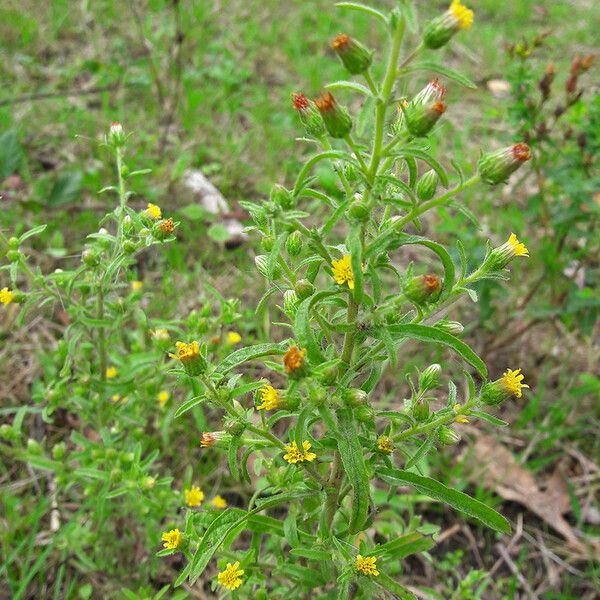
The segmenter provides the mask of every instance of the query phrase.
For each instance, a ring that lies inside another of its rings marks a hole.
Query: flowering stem
[[[378,97],[378,91],[376,85],[373,80],[372,76],[369,70],[368,70],[364,73],[364,77],[366,81],[368,86],[374,97]]]
[[[349,365],[351,360],[354,347],[355,331],[348,331],[345,335],[343,348],[341,358],[342,363]],[[347,322],[349,325],[353,324],[358,313],[358,306],[351,292],[349,294],[347,317]]]
[[[118,184],[120,207],[118,218],[117,243],[115,247],[115,256],[120,248],[122,243],[123,233],[123,223],[125,214],[126,196],[125,184],[123,176],[123,160],[122,149],[120,146],[116,148],[116,160],[118,180]]]
[[[104,328],[101,324],[98,328],[98,341],[99,361],[100,377],[103,384],[106,380],[107,359],[106,340]],[[104,320],[104,296],[101,283],[98,287],[97,296],[97,318],[100,322]]]
[[[331,470],[331,474],[328,483],[328,488],[325,507],[326,514],[325,517],[325,522],[328,532],[331,528],[331,526],[339,505],[339,498],[340,490],[343,479],[344,472],[339,451],[335,451]]]
[[[338,164],[334,161],[332,161],[333,168],[341,182],[344,188],[347,198],[351,198],[352,192],[349,183],[343,171]],[[323,149],[330,152],[333,148],[329,140],[325,135],[320,139]]]
[[[359,163],[365,174],[367,174],[369,170],[364,160],[361,155],[360,151],[356,144],[350,135],[348,135],[344,138],[354,153]]]

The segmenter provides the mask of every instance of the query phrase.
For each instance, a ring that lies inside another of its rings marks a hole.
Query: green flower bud
[[[295,291],[299,299],[303,300],[313,295],[315,291],[314,285],[309,281],[305,279],[301,279],[296,282]]]
[[[366,204],[361,200],[354,200],[351,204],[348,210],[348,216],[350,220],[358,222],[366,222],[370,216],[370,212]]]
[[[331,366],[322,372],[320,379],[321,383],[328,386],[333,385],[336,381],[338,374],[338,366]]]
[[[267,252],[271,252],[272,249],[274,245],[274,240],[272,236],[270,235],[265,235],[262,237],[261,244],[263,249]]]
[[[13,429],[10,425],[6,424],[2,424],[0,427],[0,436],[3,440],[10,441],[14,436],[15,438],[15,433]]]
[[[461,335],[464,331],[464,327],[460,322],[455,321],[444,320],[437,323],[435,327],[440,330],[455,336]]]
[[[441,280],[435,275],[429,274],[413,277],[405,280],[403,287],[403,291],[407,298],[416,304],[421,305],[430,302],[435,302],[439,297],[441,289]]]
[[[293,194],[283,186],[278,184],[274,184],[271,190],[270,196],[270,200],[275,204],[279,206],[284,209],[288,209],[293,208],[295,203]]]
[[[461,441],[461,436],[453,429],[446,426],[442,426],[438,433],[438,438],[440,442],[444,445],[454,445]]]
[[[40,444],[35,440],[31,438],[30,437],[27,441],[27,450],[30,454],[35,455],[39,455],[43,452],[42,451]]]
[[[298,309],[298,297],[294,290],[286,290],[284,294],[284,310],[287,315],[291,318],[295,318],[296,313]]]
[[[20,244],[20,243],[19,239],[13,236],[8,241],[9,248],[13,250],[17,250],[19,248]]]
[[[321,115],[314,102],[310,101],[303,93],[293,93],[292,98],[293,106],[297,111],[308,135],[317,138],[322,138],[326,132],[325,124]]]
[[[431,199],[435,194],[438,183],[438,174],[433,170],[429,170],[418,180],[416,190],[418,198],[422,201]]]
[[[121,147],[125,145],[126,138],[121,124],[117,122],[113,122],[110,127],[109,132],[107,138],[107,143],[115,147]]]
[[[290,256],[297,256],[301,253],[302,249],[302,237],[299,231],[293,231],[290,235],[287,240],[286,247],[287,251]]]
[[[24,255],[17,250],[9,250],[6,255],[9,261],[13,263],[19,262],[20,258]]]
[[[124,240],[123,243],[123,251],[127,254],[131,254],[135,253],[138,248],[136,243],[130,240]]]
[[[369,406],[358,406],[354,411],[354,415],[358,422],[370,424],[374,423],[374,410]]]
[[[235,419],[226,419],[224,426],[226,432],[233,436],[238,436],[242,434],[246,427],[245,423]]]
[[[445,87],[438,84],[437,80],[433,80],[410,102],[406,108],[402,107],[405,113],[406,123],[409,132],[415,136],[419,137],[426,136],[441,116],[446,110],[446,105],[444,101],[445,93]]]
[[[82,253],[82,262],[88,266],[92,267],[99,265],[99,258],[97,253],[94,249],[90,248],[85,248]]]
[[[344,138],[349,134],[352,128],[352,120],[346,108],[339,106],[330,92],[325,92],[314,102],[322,116],[329,134],[334,138]]]
[[[526,161],[530,160],[531,156],[529,147],[523,143],[519,143],[512,146],[497,151],[482,155],[478,163],[479,174],[482,180],[492,185],[495,185],[506,181],[510,175],[521,167]]]
[[[332,49],[336,52],[341,61],[348,72],[354,75],[358,75],[366,72],[372,64],[373,53],[367,49],[364,45],[345,34],[340,34],[334,38],[331,44]]]
[[[346,405],[351,408],[354,408],[368,405],[369,396],[364,390],[356,388],[352,388],[350,389],[346,389],[343,393],[343,399]]]
[[[473,20],[473,11],[467,8],[458,0],[453,0],[448,10],[443,14],[429,22],[425,27],[423,42],[426,47],[432,49],[437,49],[443,46],[460,30],[467,30],[471,27]]]
[[[268,271],[267,267],[268,263],[268,256],[264,255],[257,255],[255,258],[255,265],[257,269],[263,276],[268,278]],[[281,275],[281,269],[277,266],[273,269],[272,278],[277,280]]]
[[[429,408],[429,404],[425,399],[421,399],[413,405],[412,410],[412,415],[418,422],[422,422],[427,420],[429,416],[430,409]]]
[[[59,442],[59,443],[55,445],[52,449],[52,455],[55,460],[59,460],[63,458],[65,454],[65,446],[64,442]]]
[[[439,381],[441,370],[441,366],[437,363],[429,366],[420,374],[419,379],[419,388],[423,391],[427,391],[435,388],[439,385]]]

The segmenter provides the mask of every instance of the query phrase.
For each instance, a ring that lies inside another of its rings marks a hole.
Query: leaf
[[[210,238],[219,243],[225,242],[231,238],[231,234],[223,224],[218,223],[213,225],[207,230],[207,234]]]
[[[427,163],[437,174],[443,186],[448,187],[449,183],[447,175],[441,164],[428,153],[418,148],[405,148],[398,151],[394,151],[390,154],[399,158],[406,158],[406,157],[419,159]]]
[[[37,226],[29,230],[20,236],[19,239],[20,243],[21,243],[27,239],[42,232],[47,228],[47,224],[43,224],[38,226]]]
[[[380,575],[374,580],[377,584],[394,593],[401,600],[417,600],[417,598],[414,594],[391,578],[385,572],[380,572]]]
[[[345,89],[357,92],[362,94],[368,97],[373,97],[373,95],[369,89],[365,86],[356,82],[350,81],[336,81],[325,86],[326,88],[335,89]]]
[[[387,327],[390,333],[399,337],[408,337],[427,342],[431,342],[441,344],[453,349],[468,363],[473,366],[485,380],[487,377],[487,368],[485,364],[469,346],[456,337],[448,333],[429,326],[418,324],[398,324]]]
[[[274,243],[273,247],[269,253],[266,265],[267,279],[272,280],[274,276],[274,273],[277,262],[282,253],[283,248],[289,235],[287,231],[278,236]]]
[[[417,450],[413,456],[406,462],[405,467],[407,469],[409,469],[417,463],[420,459],[428,454],[437,436],[437,429],[429,435]]]
[[[285,340],[279,343],[268,343],[251,346],[237,350],[233,352],[223,359],[214,372],[225,374],[241,364],[263,356],[276,355],[281,355],[285,353],[289,346],[289,340]]]
[[[338,293],[337,291],[324,291],[307,298],[301,302],[296,313],[294,327],[300,346],[307,349],[308,355],[310,360],[318,364],[325,362],[325,358],[322,353],[319,345],[315,339],[310,324],[310,311],[320,300]]]
[[[350,252],[352,273],[353,273],[354,285],[353,295],[356,303],[361,305],[363,298],[363,276],[362,269],[363,259],[362,254],[361,231],[362,225],[358,224],[352,226],[352,227],[347,238],[347,244]]]
[[[79,197],[83,175],[81,171],[73,171],[59,174],[56,179],[47,199],[47,204],[50,208],[72,203]]]
[[[229,445],[228,452],[228,460],[230,471],[235,481],[240,479],[239,471],[237,463],[238,455],[238,451],[241,446],[242,442],[241,436],[237,435],[232,437],[232,439]]]
[[[509,534],[511,530],[510,524],[503,516],[488,506],[464,493],[449,487],[429,477],[423,477],[407,471],[398,469],[380,468],[378,474],[385,480],[394,485],[400,483],[412,485],[418,492],[447,504],[457,510],[480,521],[485,525],[499,532]]]
[[[349,162],[355,163],[347,152],[333,150],[329,150],[317,154],[309,159],[302,168],[297,178],[293,191],[294,196],[298,196],[307,177],[312,167],[320,161],[326,159],[343,159]]]
[[[431,538],[423,536],[421,533],[415,531],[396,538],[370,551],[368,555],[375,556],[387,555],[396,560],[402,559],[412,554],[426,551],[433,547],[435,543]]]
[[[466,87],[473,89],[477,89],[477,85],[467,77],[456,71],[444,65],[442,65],[433,61],[423,61],[404,67],[401,71],[402,74],[406,74],[422,70],[431,71],[443,75],[449,79],[454,81]]]
[[[208,399],[206,395],[202,394],[204,395],[195,396],[183,402],[177,409],[174,414],[174,418],[178,418],[183,414],[187,412],[196,406],[204,402]]]
[[[362,12],[377,19],[387,26],[388,20],[385,14],[369,6],[354,2],[338,2],[334,5],[339,8],[345,8],[353,10]]]
[[[481,411],[469,410],[469,415],[480,419],[490,423],[491,424],[500,427],[506,427],[510,424],[505,421],[487,413]]]
[[[2,181],[19,170],[22,160],[23,154],[16,129],[12,128],[0,134],[0,181]]]
[[[331,562],[331,552],[326,551],[322,550],[317,550],[305,548],[293,548],[289,553],[294,556],[299,556],[311,560],[319,562]]]
[[[369,480],[364,460],[364,451],[362,447],[349,410],[345,409],[337,412],[339,424],[337,442],[344,469],[352,488],[352,506],[349,527],[350,534],[355,534],[363,530],[369,511],[370,495]]]
[[[303,441],[305,440],[306,422],[310,416],[312,412],[312,408],[309,404],[303,408],[298,416],[295,429],[295,433],[294,437],[296,444],[298,448],[302,448]]]

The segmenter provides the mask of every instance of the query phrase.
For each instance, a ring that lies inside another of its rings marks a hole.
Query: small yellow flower
[[[237,332],[233,331],[229,331],[227,334],[227,339],[229,343],[229,344],[234,345],[239,343],[242,339],[241,335]]]
[[[227,502],[222,496],[218,495],[211,500],[211,503],[215,508],[219,509],[223,509],[227,507]]]
[[[168,330],[163,328],[159,328],[155,330],[152,334],[157,340],[163,341],[167,341],[171,338],[170,337]]]
[[[383,435],[378,438],[377,443],[377,447],[380,452],[387,454],[391,454],[394,450],[395,446],[391,438],[387,436]]]
[[[160,207],[154,204],[150,203],[148,203],[146,211],[145,211],[147,216],[154,220],[160,220],[162,215]]]
[[[474,12],[462,4],[460,0],[453,0],[450,6],[449,10],[457,21],[459,28],[464,30],[468,30],[471,26],[474,19]]]
[[[285,354],[283,358],[285,369],[287,373],[292,373],[296,371],[302,367],[306,353],[306,349],[300,349],[296,346],[291,346]]]
[[[377,557],[364,557],[359,554],[356,558],[355,568],[358,572],[368,576],[377,576],[380,574],[376,567]]]
[[[270,385],[264,385],[259,391],[262,403],[256,407],[260,410],[275,410],[280,407],[281,401],[281,397],[279,391],[274,388]]]
[[[524,376],[521,372],[521,369],[514,370],[508,369],[503,375],[501,381],[504,386],[510,393],[514,395],[518,398],[522,397],[522,388],[529,388],[529,385],[522,383]]]
[[[169,392],[168,392],[164,390],[159,392],[158,396],[158,400],[161,407],[164,407],[170,397]]]
[[[204,499],[204,494],[198,486],[194,485],[188,490],[185,490],[185,500],[186,504],[190,507],[197,507],[201,504]]]
[[[131,288],[133,292],[136,292],[141,290],[143,286],[143,282],[141,281],[132,281],[131,284]]]
[[[154,477],[148,476],[146,477],[145,477],[142,483],[142,487],[145,489],[153,489],[156,483],[156,479]]]
[[[110,379],[114,378],[118,375],[118,371],[116,367],[112,366],[106,369],[106,378]]]
[[[226,569],[218,574],[218,583],[222,585],[229,590],[234,590],[240,586],[242,582],[241,576],[244,574],[244,570],[239,569],[240,564],[237,560],[234,564],[228,563]]]
[[[14,301],[15,297],[16,296],[14,292],[10,290],[6,287],[4,287],[4,288],[0,290],[0,303],[7,305]]]
[[[342,285],[347,282],[349,289],[354,289],[354,278],[351,263],[351,259],[350,255],[344,255],[343,258],[337,261],[332,261],[333,273],[333,277],[337,284]]]
[[[181,532],[177,529],[172,530],[167,532],[162,533],[162,540],[164,548],[169,549],[176,549],[180,544],[182,540],[182,536]]]
[[[120,394],[115,394],[111,396],[111,402],[115,403],[119,402],[121,398]]]
[[[518,240],[517,236],[513,233],[511,233],[509,238],[506,243],[510,248],[511,252],[513,256],[522,256],[529,257],[529,252],[525,245]]]
[[[469,420],[466,415],[462,414],[459,414],[461,409],[461,404],[457,403],[453,406],[454,413],[458,413],[457,414],[454,420],[455,422],[464,424],[469,423]]]
[[[200,351],[199,343],[195,341],[188,343],[178,341],[176,344],[176,354],[169,353],[170,357],[180,360],[185,370],[189,375],[196,376],[204,372],[206,366],[206,362]]]
[[[297,445],[294,440],[291,445],[286,446],[285,448],[287,452],[283,457],[288,463],[293,464],[306,461],[311,462],[316,458],[316,454],[309,451],[312,445],[307,441],[303,441],[303,447],[302,451],[298,449]]]

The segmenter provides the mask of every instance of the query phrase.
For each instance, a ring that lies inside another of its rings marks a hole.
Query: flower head
[[[497,405],[513,396],[518,398],[522,397],[522,389],[530,387],[523,383],[524,376],[519,369],[515,370],[507,369],[502,378],[492,382],[487,383],[482,387],[480,396],[483,403],[490,405]]]
[[[197,507],[201,504],[204,499],[204,494],[198,486],[192,485],[191,489],[185,490],[185,501],[188,507]]]
[[[467,30],[471,27],[474,17],[473,11],[469,9],[459,0],[453,0],[447,11],[434,19],[427,24],[424,31],[424,43],[426,47],[433,49],[437,49],[443,46],[460,30]]]
[[[157,397],[158,400],[161,407],[161,408],[165,406],[168,401],[170,396],[168,391],[164,390],[163,390],[161,391],[160,391]]]
[[[520,242],[515,234],[511,233],[508,240],[505,243],[491,251],[486,259],[486,265],[490,271],[495,271],[504,269],[514,257],[529,257],[529,252],[524,243]]]
[[[347,283],[349,289],[354,290],[354,278],[351,263],[351,255],[344,255],[339,261],[332,261],[333,275],[335,282],[340,285]]]
[[[182,540],[182,536],[181,532],[177,529],[172,530],[167,532],[162,533],[162,540],[164,548],[169,549],[176,549],[180,544]]]
[[[154,338],[160,341],[167,341],[171,338],[170,337],[168,330],[163,328],[157,328],[152,334]]]
[[[125,142],[125,136],[123,128],[120,122],[113,122],[110,126],[108,136],[108,142],[116,147],[123,146]]]
[[[407,298],[418,305],[430,302],[435,302],[439,297],[442,282],[438,276],[434,274],[426,274],[406,279],[403,285],[403,291]]]
[[[16,295],[13,291],[9,290],[6,286],[4,288],[0,290],[0,303],[7,305],[11,303],[15,300]]]
[[[309,452],[311,445],[308,441],[304,441],[303,444],[302,450],[298,449],[296,442],[294,440],[291,444],[285,447],[286,451],[287,451],[283,458],[290,464],[294,464],[305,461],[312,462],[316,457],[316,453]]]
[[[522,383],[525,375],[521,374],[521,369],[514,370],[508,369],[503,375],[502,380],[501,378],[502,383],[509,392],[514,395],[518,398],[522,397],[522,388],[529,388],[529,385]]]
[[[227,334],[227,340],[229,344],[234,345],[239,343],[242,339],[241,335],[238,332],[234,331],[229,331]]]
[[[308,110],[311,106],[310,101],[303,93],[299,92],[294,92],[296,93],[292,93],[292,104],[295,110],[299,111],[299,112]]]
[[[456,20],[459,28],[463,30],[468,30],[472,25],[474,18],[474,12],[462,4],[460,0],[453,0],[449,8],[450,12]]]
[[[223,445],[228,443],[231,438],[231,434],[225,431],[221,430],[222,431],[203,432],[201,436],[200,445],[203,448],[207,448],[217,445],[215,444]]]
[[[112,366],[107,368],[105,373],[106,377],[106,378],[111,379],[115,378],[118,374],[118,371],[116,367]]]
[[[478,168],[479,174],[482,180],[492,185],[495,185],[506,181],[510,175],[520,168],[524,163],[531,159],[531,153],[529,147],[523,143],[518,143],[511,146],[507,147],[482,155],[478,162]]]
[[[346,34],[339,34],[333,40],[331,44],[332,49],[336,52],[342,63],[348,72],[355,75],[361,74],[368,70],[372,62],[372,53],[363,45]]]
[[[281,403],[281,397],[280,392],[268,384],[259,389],[260,398],[261,398],[262,403],[256,407],[260,410],[275,410],[280,407]]]
[[[141,281],[136,280],[131,282],[131,288],[133,292],[136,292],[141,290],[143,286],[143,282]]]
[[[380,574],[376,567],[377,557],[364,557],[359,554],[356,558],[355,566],[357,571],[362,574],[369,576],[377,576]]]
[[[285,369],[288,374],[292,374],[299,371],[302,367],[304,362],[304,358],[306,354],[306,349],[300,349],[294,345],[288,349],[283,358]]]
[[[466,415],[461,413],[461,404],[457,403],[453,405],[453,410],[456,414],[454,421],[458,423],[460,423],[464,424],[469,423],[469,420]]]
[[[159,227],[160,225],[160,229],[163,234],[168,235],[172,234],[175,228],[174,222],[172,218],[169,217],[169,218],[161,221]]]
[[[161,209],[160,207],[154,204],[150,203],[148,203],[145,213],[149,218],[153,220],[157,220],[161,219],[162,214]]]
[[[217,509],[221,510],[227,507],[227,502],[222,496],[218,495],[217,495],[211,500],[211,504]]]
[[[293,108],[297,111],[301,121],[308,135],[316,138],[320,138],[324,136],[326,132],[324,122],[322,117],[314,102],[310,100],[302,93],[292,93],[292,102]]]
[[[228,563],[226,569],[218,574],[218,583],[222,585],[229,590],[235,590],[241,585],[242,581],[241,577],[244,573],[245,570],[239,569],[240,564],[237,560],[234,564]]]
[[[385,454],[390,454],[395,450],[395,446],[391,438],[387,436],[383,435],[377,439],[377,449],[381,452]]]
[[[446,88],[438,83],[437,79],[429,82],[427,86],[420,91],[409,104],[405,110],[406,123],[409,130],[414,136],[426,136],[447,108],[444,100],[446,92]]]
[[[206,361],[200,352],[200,348],[198,342],[196,341],[189,343],[178,341],[176,344],[176,354],[169,353],[169,357],[177,359],[181,362],[183,367],[188,374],[193,376],[201,374],[205,371],[207,365]]]

